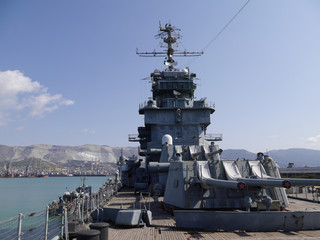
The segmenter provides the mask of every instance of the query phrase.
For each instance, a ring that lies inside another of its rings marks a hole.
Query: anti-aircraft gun
[[[121,181],[121,185],[123,186],[134,187],[135,192],[142,191],[146,191],[148,184],[148,174],[145,167],[140,165],[144,165],[143,159],[133,155],[131,157],[127,158],[124,156],[122,150],[119,158],[117,163],[119,167],[119,177]]]

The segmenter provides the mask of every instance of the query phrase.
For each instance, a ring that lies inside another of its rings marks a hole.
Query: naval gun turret
[[[226,160],[220,158],[222,151],[216,143],[222,140],[222,134],[207,134],[207,128],[211,122],[210,117],[215,111],[215,104],[209,104],[205,97],[197,101],[194,96],[196,74],[191,72],[189,68],[182,69],[176,68],[177,64],[173,57],[200,56],[202,52],[175,51],[174,47],[181,35],[177,33],[178,29],[167,23],[164,28],[160,27],[157,37],[161,38],[167,51],[136,53],[143,57],[154,56],[164,56],[166,69],[162,70],[156,70],[151,74],[152,98],[139,106],[139,114],[144,115],[144,126],[138,127],[138,135],[129,135],[129,140],[140,142],[139,154],[143,159],[143,164],[130,167],[132,176],[143,176],[141,181],[134,177],[128,186],[134,186],[136,191],[149,191],[156,195],[164,195],[162,205],[169,211],[175,214],[178,227],[200,228],[233,230],[237,229],[258,231],[290,230],[320,228],[319,224],[314,223],[315,218],[320,220],[320,213],[307,212],[290,214],[281,211],[290,205],[284,190],[292,186],[309,185],[320,185],[320,180],[292,179],[282,179],[279,172],[279,167],[271,157],[258,153],[256,160],[244,160],[240,161]],[[131,164],[126,163],[127,168]],[[127,171],[123,166],[123,172]],[[303,224],[298,223],[303,220]]]

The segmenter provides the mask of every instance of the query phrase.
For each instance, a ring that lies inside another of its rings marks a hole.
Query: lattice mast
[[[182,38],[182,36],[177,32],[181,30],[177,28],[168,23],[167,23],[163,29],[160,23],[160,27],[159,32],[155,37],[156,39],[161,38],[163,41],[164,45],[162,45],[162,47],[168,49],[165,51],[141,52],[140,53],[137,49],[136,55],[137,54],[141,57],[165,57],[165,59],[164,64],[169,67],[169,70],[173,70],[177,63],[173,58],[173,56],[180,57],[191,57],[200,56],[204,53],[202,52],[197,52],[179,51],[175,51],[174,47],[177,47],[177,40]]]

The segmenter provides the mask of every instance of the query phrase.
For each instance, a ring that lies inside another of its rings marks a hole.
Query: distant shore
[[[58,175],[36,175],[28,176],[22,175],[4,176],[0,176],[0,178],[40,178],[57,177],[79,177],[83,176],[90,177],[105,177],[110,175],[102,174],[94,174],[96,175],[88,174],[60,174],[62,175],[56,174]]]

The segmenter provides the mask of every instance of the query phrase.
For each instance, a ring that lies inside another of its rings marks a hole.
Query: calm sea
[[[63,195],[67,188],[69,190],[74,190],[81,185],[81,177],[50,177],[48,178],[0,178],[0,222],[1,222],[22,213],[26,214],[35,211],[45,209],[47,205],[51,203],[54,200],[58,200],[58,197]],[[93,192],[96,192],[105,182],[107,178],[105,177],[86,177],[86,185],[92,186]]]

